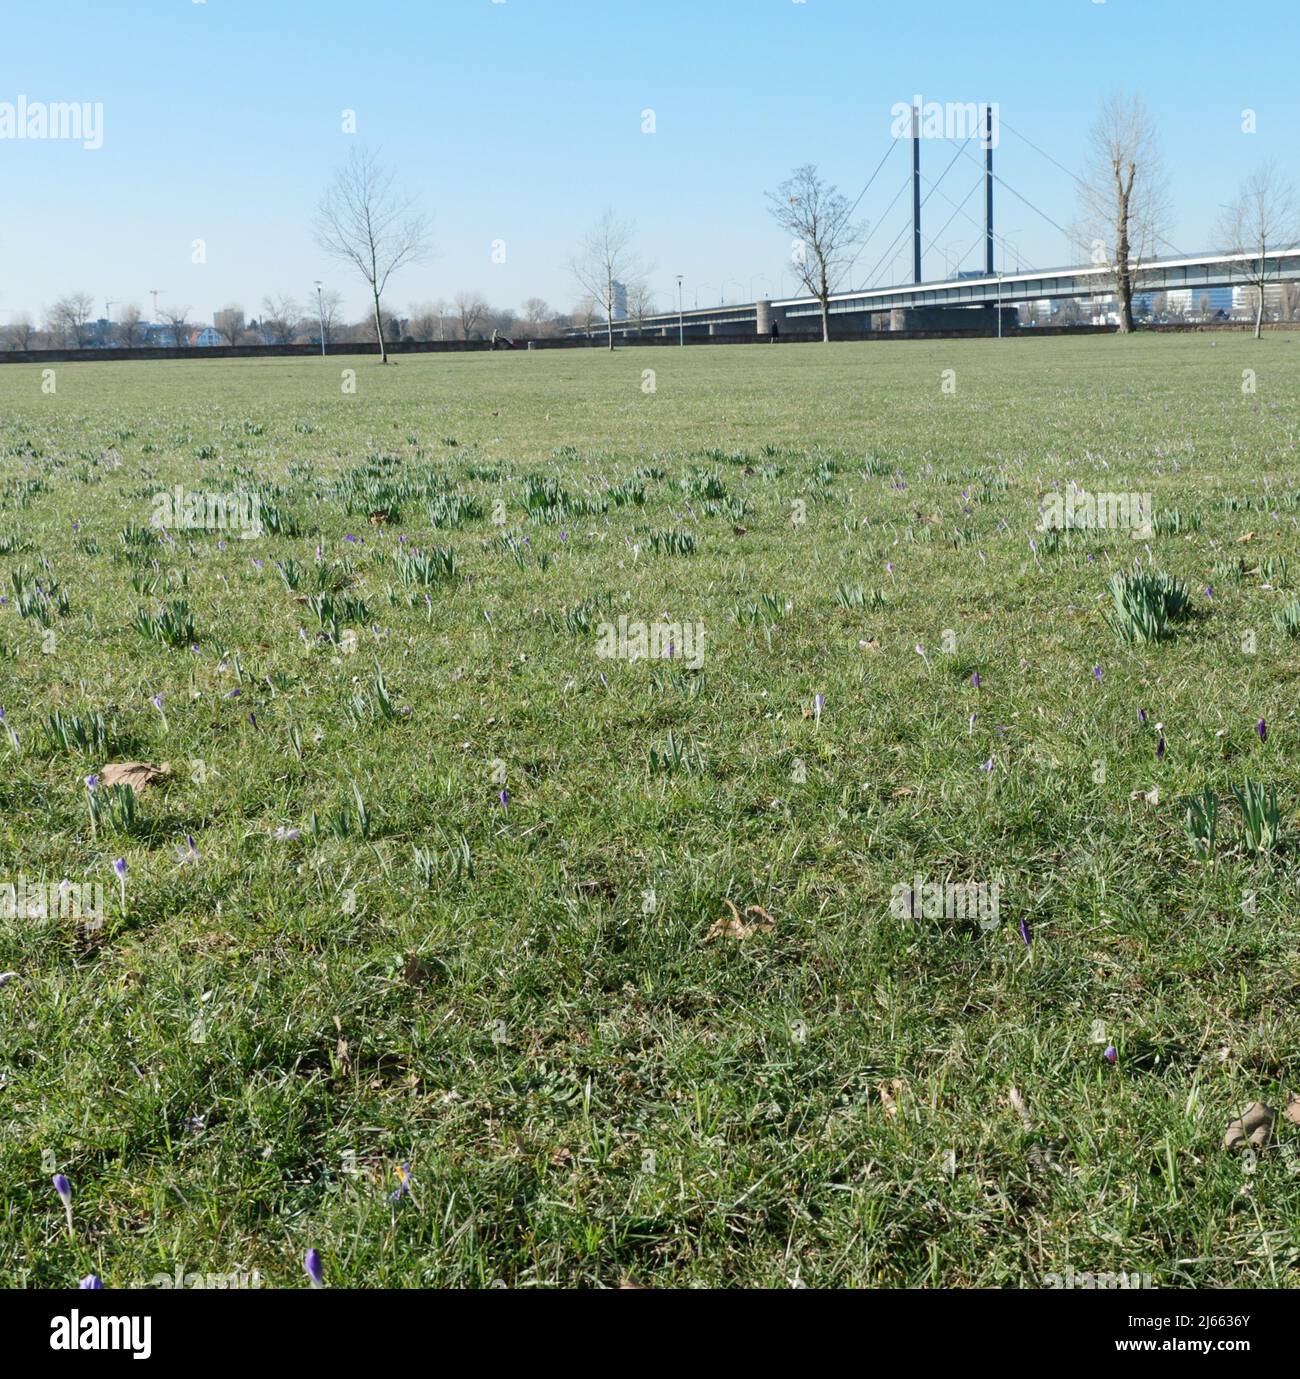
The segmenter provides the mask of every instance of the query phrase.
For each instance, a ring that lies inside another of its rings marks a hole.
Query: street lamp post
[[[682,295],[683,275],[679,274],[676,277],[678,291],[679,307],[679,346],[684,347],[684,329]]]
[[[326,356],[325,324],[323,306],[323,288],[320,280],[315,280],[315,286],[317,291],[321,339],[321,352],[323,360]]]

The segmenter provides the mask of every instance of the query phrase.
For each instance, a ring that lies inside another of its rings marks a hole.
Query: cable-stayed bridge
[[[1078,183],[1077,176],[997,116],[994,107],[984,106],[980,128],[952,141],[957,151],[935,182],[922,175],[920,106],[913,108],[911,137],[894,140],[849,211],[851,216],[898,147],[912,147],[911,172],[840,276],[842,280],[858,276],[870,285],[833,291],[828,305],[832,331],[925,328],[988,330],[1004,319],[1001,310],[1040,300],[1107,296],[1114,290],[1114,267],[1104,263],[1041,269],[1022,264],[1018,248],[997,233],[994,221],[995,184],[1071,240],[1074,236],[994,171],[994,151],[1001,131],[1005,129]],[[1190,255],[1159,237],[1160,255],[1133,262],[1135,294],[1192,291],[1300,281],[1300,246],[1249,253],[1208,252]],[[680,308],[612,322],[615,336],[767,334],[774,321],[780,333],[820,333],[821,306],[815,296],[794,296],[701,308]],[[982,269],[953,273],[927,281],[922,274],[924,259],[960,216],[980,233],[957,263],[982,248]],[[910,187],[911,215],[866,274],[856,266]],[[941,186],[963,157],[980,167],[980,176],[959,202],[949,197]],[[936,196],[953,209],[928,244],[921,225],[924,210]],[[910,249],[911,282],[886,282]],[[965,210],[972,197],[982,189],[985,215],[982,225]],[[588,327],[570,329],[570,335],[605,335],[610,325],[603,320]],[[1004,271],[1009,251],[1016,253],[1016,271]],[[995,270],[995,248],[1003,250],[1004,270]],[[984,151],[982,160],[968,149],[973,141]]]

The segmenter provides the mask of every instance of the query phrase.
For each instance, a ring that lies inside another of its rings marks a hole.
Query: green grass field
[[[1283,1114],[1298,1068],[1300,642],[1285,625],[1300,579],[1300,340],[1279,332],[1259,342],[1237,335],[570,351],[421,357],[71,365],[0,368],[0,882],[104,888],[103,917],[9,912],[0,924],[0,1234],[0,1281],[61,1288],[92,1272],[115,1288],[181,1272],[304,1287],[303,1251],[319,1249],[329,1286],[1042,1286],[1067,1270],[1148,1273],[1155,1286],[1275,1286],[1300,1282],[1300,1127]],[[1125,641],[1111,624],[1110,578],[1137,562],[1185,581],[1191,607],[1156,641]],[[1039,503],[1071,481],[1086,491],[1152,494],[1154,530],[1039,531]],[[265,534],[151,527],[156,495],[179,486],[202,493],[257,492]],[[1000,885],[995,919],[898,911],[914,880]],[[601,657],[602,623],[681,624],[671,659]],[[1277,1113],[1269,1145],[1245,1156],[1224,1150],[1227,1123],[1256,1100]],[[1213,852],[1185,829],[1186,800],[1209,789],[1220,803]],[[129,796],[103,782],[106,763],[170,765]],[[1252,829],[1245,782],[1276,789],[1280,824]],[[50,1179],[72,1182],[71,1230]],[[714,931],[732,901],[747,932]]]

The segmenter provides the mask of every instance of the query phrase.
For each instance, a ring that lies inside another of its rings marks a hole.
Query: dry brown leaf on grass
[[[137,791],[156,782],[170,774],[170,763],[165,763],[160,767],[140,762],[106,763],[100,770],[100,781],[106,787],[128,785]]]
[[[723,898],[729,913],[716,920],[706,935],[706,942],[721,938],[746,939],[756,932],[769,930],[774,927],[775,922],[772,916],[760,906],[752,905],[746,908],[743,918],[731,899]],[[747,918],[751,915],[758,915],[757,919],[751,922]]]
[[[1224,1139],[1224,1148],[1231,1151],[1250,1149],[1261,1150],[1267,1145],[1275,1117],[1274,1112],[1267,1105],[1258,1102],[1248,1105],[1240,1116],[1228,1125]]]
[[[404,979],[409,986],[418,987],[428,985],[431,981],[431,974],[416,952],[411,950],[407,955],[406,964],[404,970]]]
[[[1027,1131],[1033,1129],[1033,1120],[1027,1103],[1022,1093],[1013,1085],[1009,1090],[1009,1102],[1020,1118],[1023,1128]]]
[[[349,1048],[347,1040],[343,1038],[340,1017],[334,1016],[334,1022],[338,1036],[336,1047],[336,1057],[340,1070],[344,1075],[352,1070],[352,1061],[349,1054]]]
[[[894,1078],[887,1084],[882,1083],[878,1085],[877,1090],[887,1118],[892,1119],[899,1114],[898,1100],[902,1094],[904,1086],[903,1081],[898,1078]]]
[[[1254,539],[1255,534],[1253,531],[1249,531],[1236,539],[1238,544],[1250,542]]]

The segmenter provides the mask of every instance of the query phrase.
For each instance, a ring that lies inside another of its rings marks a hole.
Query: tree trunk
[[[1133,286],[1130,265],[1129,216],[1130,198],[1135,172],[1134,166],[1130,165],[1127,186],[1116,164],[1115,173],[1117,194],[1116,209],[1116,290],[1119,301],[1118,333],[1128,334],[1133,332],[1132,298]]]
[[[383,330],[382,315],[379,296],[377,292],[373,292],[375,324],[382,364],[386,365],[388,362]]]
[[[1254,335],[1257,340],[1262,338],[1262,320],[1264,304],[1264,286],[1262,282],[1258,286],[1258,296],[1255,323]]]

